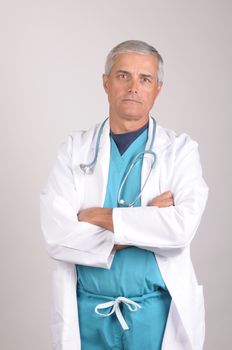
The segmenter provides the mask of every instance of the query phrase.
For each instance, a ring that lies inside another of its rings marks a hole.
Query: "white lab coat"
[[[104,127],[100,142],[98,158],[93,175],[84,175],[81,171],[79,165],[89,163],[93,159],[99,127],[99,124],[87,131],[74,132],[60,148],[46,187],[41,194],[41,222],[48,253],[52,258],[57,260],[57,267],[53,274],[53,299],[51,325],[53,350],[81,350],[79,331],[76,288],[77,278],[75,264],[88,265],[105,268],[110,268],[114,256],[112,249],[115,243],[131,245],[154,251],[162,275],[171,295],[172,299],[161,350],[203,350],[205,325],[204,320],[204,303],[202,286],[198,285],[190,257],[190,244],[196,232],[207,201],[208,187],[203,179],[197,144],[186,134],[177,135],[174,131],[157,126],[154,150],[157,156],[156,165],[149,178],[142,195],[142,206],[134,208],[113,208],[114,233],[84,222],[78,222],[77,215],[80,209],[103,206],[107,183],[110,153],[109,122],[107,121]],[[168,190],[173,193],[175,205],[167,208],[147,207],[149,200]],[[146,156],[143,162],[142,173],[142,183],[150,169],[151,158]],[[153,123],[150,118],[147,148],[151,142]]]

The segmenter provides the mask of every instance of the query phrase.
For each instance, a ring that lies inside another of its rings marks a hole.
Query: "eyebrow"
[[[116,74],[120,73],[129,74],[130,74],[128,71],[124,70],[120,70],[116,71]]]
[[[140,74],[141,77],[146,78],[154,79],[154,76],[153,76],[149,74]]]
[[[150,74],[140,73],[139,75],[141,76],[139,77],[146,78],[154,79],[154,76]],[[116,74],[122,73],[127,74],[131,74],[131,73],[125,70],[120,70],[116,71]]]

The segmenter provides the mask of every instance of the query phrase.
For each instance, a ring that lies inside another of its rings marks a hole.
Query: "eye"
[[[125,73],[121,73],[120,75],[119,73],[119,77],[122,79],[125,79],[129,76]]]
[[[123,80],[127,80],[129,76],[127,72],[120,71],[122,72],[118,72],[117,77],[118,79]]]
[[[145,77],[144,78],[143,76],[142,81],[146,83],[151,83],[151,80],[149,78]]]

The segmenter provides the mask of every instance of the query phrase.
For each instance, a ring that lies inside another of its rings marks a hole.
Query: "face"
[[[103,75],[103,80],[104,88],[108,96],[110,112],[110,118],[115,120],[147,120],[149,116],[149,113],[160,90],[162,85],[157,83],[157,77],[158,59],[154,56],[150,54],[124,53],[117,56],[110,72],[109,75]]]

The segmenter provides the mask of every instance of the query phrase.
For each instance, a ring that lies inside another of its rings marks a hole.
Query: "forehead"
[[[133,72],[136,71],[137,73],[152,74],[156,74],[158,66],[158,61],[157,57],[151,54],[133,53],[124,53],[117,55],[114,61],[111,71],[125,70],[129,72]]]

